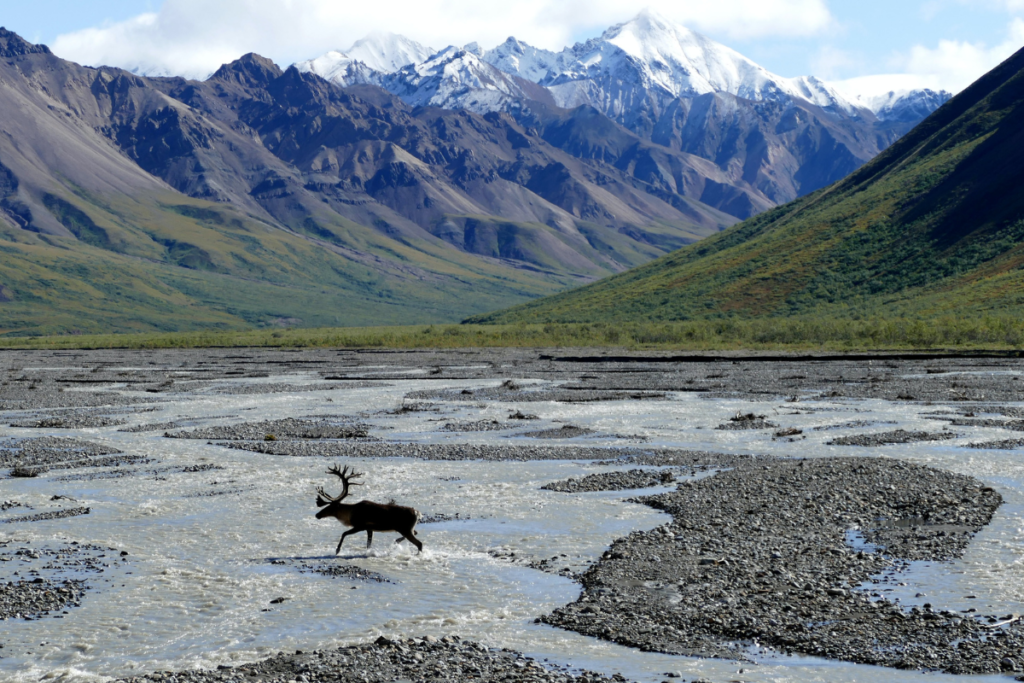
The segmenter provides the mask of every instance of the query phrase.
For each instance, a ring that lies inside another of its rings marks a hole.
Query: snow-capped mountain
[[[659,91],[672,97],[690,97],[713,93],[726,93],[752,101],[775,100],[788,96],[803,99],[823,108],[833,107],[849,112],[853,109],[836,91],[817,79],[807,77],[790,79],[775,75],[735,51],[685,27],[670,22],[651,10],[644,10],[631,21],[611,27],[601,36],[570,48],[573,60],[570,67],[551,79],[549,85],[558,100],[569,106],[582,103],[575,100],[581,89],[574,84],[587,79],[605,88],[614,81],[626,81],[645,89]],[[568,64],[570,55],[563,53],[562,60]]]
[[[505,72],[539,84],[549,82],[569,69],[576,60],[570,49],[558,53],[533,47],[510,36],[505,42],[491,50],[476,53],[486,62]],[[475,47],[475,43],[467,48]]]
[[[376,71],[384,73],[392,73],[407,65],[423,63],[437,51],[400,35],[389,33],[375,33],[355,42],[346,53],[349,57],[359,61]]]
[[[510,102],[530,98],[512,77],[486,62],[468,49],[451,46],[435,54],[421,63],[408,65],[383,78],[381,85],[407,103],[414,106],[434,106],[452,109],[468,109],[478,113],[505,110]]]
[[[408,65],[421,63],[427,60],[435,51],[403,36],[390,33],[375,33],[358,41],[347,51],[331,51],[319,57],[295,64],[296,68],[301,72],[316,74],[343,87],[359,84],[370,84],[381,85],[383,77]]]
[[[359,84],[371,84],[380,85],[383,74],[371,68],[364,63],[342,52],[336,51],[331,51],[317,58],[295,64],[296,69],[304,73],[313,73],[342,87]]]
[[[924,91],[897,93],[881,101],[852,98],[840,87],[810,76],[788,78],[774,74],[734,50],[646,9],[629,21],[611,27],[600,36],[557,52],[536,48],[512,37],[488,51],[473,42],[463,47],[449,47],[436,53],[400,36],[370,36],[343,53],[332,53],[296,66],[342,85],[373,82],[411,105],[510,113],[525,126],[543,128],[559,116],[549,106],[570,110],[591,106],[595,117],[584,114],[577,121],[588,120],[603,130],[600,114],[655,144],[703,158],[719,166],[731,181],[747,183],[771,201],[781,203],[837,181],[879,153],[945,101],[947,94]],[[581,155],[604,149],[602,159],[611,163],[622,155],[604,145],[602,134],[577,147]],[[564,127],[551,135],[567,136]]]
[[[628,106],[626,102],[616,102],[618,91],[625,95],[635,89],[654,90],[671,98],[692,97],[713,93],[726,93],[752,101],[775,100],[787,97],[802,99],[823,108],[835,108],[851,114],[855,108],[831,86],[813,77],[784,78],[773,74],[737,52],[702,35],[665,19],[651,10],[644,10],[631,21],[611,27],[600,36],[557,53],[532,47],[513,38],[481,55],[484,60],[502,70],[547,87],[562,107],[608,103],[614,109]]]
[[[880,121],[914,122],[922,120],[948,101],[953,97],[952,93],[944,90],[937,92],[927,88],[909,90],[911,89],[891,90],[882,94],[848,96],[850,100],[856,104],[872,111]]]

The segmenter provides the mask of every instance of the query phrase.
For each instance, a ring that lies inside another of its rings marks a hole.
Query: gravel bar
[[[667,485],[675,481],[675,474],[670,471],[631,470],[629,471],[591,474],[579,479],[572,478],[544,485],[540,489],[568,493],[576,493],[625,490],[649,488]]]
[[[972,674],[1020,671],[1024,629],[1019,621],[993,630],[997,615],[978,616],[917,608],[906,611],[871,588],[873,579],[912,560],[946,561],[961,556],[974,534],[989,521],[1002,500],[998,493],[969,477],[897,461],[867,458],[820,460],[755,459],[708,478],[683,482],[675,492],[640,500],[673,516],[670,524],[618,540],[581,579],[585,589],[577,601],[542,618],[546,623],[645,650],[702,657],[747,658],[744,643],[756,642],[779,651],[890,667]],[[877,552],[853,549],[847,542],[847,531],[857,528]]]
[[[121,679],[119,683],[156,683],[173,679],[180,683],[209,683],[225,681],[243,681],[257,683],[287,683],[294,680],[309,683],[389,683],[401,681],[462,682],[470,680],[501,681],[513,683],[623,683],[626,679],[618,675],[611,677],[592,672],[573,673],[535,660],[510,650],[490,648],[455,636],[446,636],[439,640],[431,636],[421,639],[390,639],[382,636],[373,643],[307,653],[283,654],[251,664],[235,667],[222,666],[213,671],[160,672],[148,675]]]
[[[828,442],[829,445],[872,447],[923,442],[950,440],[959,438],[958,434],[951,432],[944,432],[932,433],[920,431],[909,431],[898,429],[893,431],[883,433],[860,435],[854,435],[837,438]]]
[[[546,460],[603,460],[625,458],[647,454],[656,455],[657,450],[643,451],[632,448],[614,448],[559,446],[457,444],[439,444],[364,442],[345,443],[340,442],[280,441],[271,442],[257,441],[239,441],[220,444],[226,447],[260,453],[295,457],[366,458],[397,458],[406,457],[427,460],[456,461],[503,461],[516,462]]]
[[[341,439],[364,438],[368,436],[368,429],[366,425],[350,424],[340,425],[331,421],[285,418],[287,419],[252,422],[233,425],[215,426],[187,431],[168,433],[164,436],[171,438],[214,440],[263,440],[286,439]]]

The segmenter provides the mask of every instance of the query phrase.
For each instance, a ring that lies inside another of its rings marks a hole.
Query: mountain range
[[[764,213],[729,230],[633,270],[582,288],[474,320],[478,322],[581,322],[643,320],[652,321],[803,316],[869,317],[1018,316],[1024,301],[1024,195],[1018,190],[1024,182],[1024,168],[1019,161],[1024,151],[1024,49],[956,96],[877,158],[837,184]]]
[[[772,73],[733,50],[645,9],[631,21],[608,28],[601,36],[556,52],[535,48],[512,37],[491,50],[482,50],[477,44],[434,51],[404,37],[384,34],[370,37],[347,50],[295,65],[301,71],[316,73],[339,85],[374,83],[415,106],[433,106],[479,112],[506,111],[528,125],[541,104],[566,109],[590,106],[645,140],[715,162],[731,181],[748,183],[772,204],[784,203],[841,179],[883,150],[951,97],[950,93],[919,89],[863,100],[848,100],[830,85],[814,77],[783,78]],[[735,201],[727,210],[744,219],[764,208],[753,204],[742,209]],[[717,206],[712,189],[703,200]]]
[[[945,95],[919,92],[887,103],[891,116],[851,104],[815,78],[780,79],[729,50],[647,12],[600,37],[556,54],[535,50],[512,39],[488,52],[473,46],[436,51],[384,33],[286,70],[253,53],[224,66],[205,81],[143,76],[112,67],[83,68],[0,28],[0,329],[15,333],[231,327],[271,324],[344,325],[452,320],[543,296],[642,264],[847,175],[898,138]]]

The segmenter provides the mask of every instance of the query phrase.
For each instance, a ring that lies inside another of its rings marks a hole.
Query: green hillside
[[[48,235],[0,226],[0,334],[42,334],[250,328],[256,326],[303,326],[392,324],[412,322],[453,321],[477,311],[557,291],[573,280],[561,274],[517,270],[427,243],[408,244],[386,238],[375,231],[353,223],[323,223],[315,237],[275,228],[228,206],[186,198],[176,193],[104,197],[87,194],[47,195],[51,210],[75,236]]]
[[[469,320],[483,323],[544,322],[661,321],[717,318],[816,317],[911,317],[1016,315],[1024,310],[1024,56],[1022,50],[978,81],[868,165],[835,185],[755,217],[724,232],[645,265],[572,291]]]

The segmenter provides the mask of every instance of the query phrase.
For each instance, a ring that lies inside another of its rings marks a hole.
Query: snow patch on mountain
[[[390,33],[374,33],[358,41],[347,51],[331,51],[319,57],[294,64],[300,72],[316,74],[342,87],[357,84],[370,84],[381,85],[383,77],[408,65],[426,61],[435,51],[403,36]]]
[[[493,49],[478,53],[483,60],[502,71],[539,84],[549,81],[559,74],[567,70],[575,60],[570,49],[559,53],[533,47],[510,36],[506,41]]]
[[[928,81],[916,76],[899,74],[870,76],[851,79],[831,84],[850,101],[875,113],[880,120],[910,122],[922,119],[951,99],[954,95],[947,91],[928,87]]]
[[[523,93],[535,83],[548,91],[556,104],[567,109],[589,103],[622,123],[660,101],[660,106],[676,98],[691,98],[712,93],[726,93],[745,100],[770,101],[802,100],[837,114],[858,118],[866,108],[882,120],[918,121],[950,98],[949,93],[921,88],[902,87],[880,88],[892,79],[883,77],[828,83],[812,76],[785,78],[772,73],[737,52],[679,24],[672,23],[652,10],[644,10],[631,20],[609,28],[600,36],[557,52],[533,47],[512,37],[489,51],[474,43],[437,52],[403,36],[389,33],[371,34],[343,52],[337,50],[296,65],[299,70],[317,74],[341,86],[368,83],[382,86],[410,104],[469,109],[478,112],[507,110],[516,99],[536,99],[538,89]]]
[[[359,61],[376,71],[384,73],[392,73],[407,65],[423,63],[437,51],[400,35],[389,33],[374,33],[354,43],[346,53],[351,58]]]
[[[295,64],[296,68],[301,72],[315,74],[342,87],[358,84],[372,84],[379,85],[383,74],[371,68],[364,63],[351,57],[345,53],[337,51],[331,51],[317,58]]]
[[[392,74],[386,75],[382,81],[382,86],[412,106],[432,106],[454,109],[462,108],[479,113],[483,113],[505,109],[511,101],[527,97],[520,86],[507,74],[480,59],[477,55],[463,48],[450,46],[421,63],[408,65]]]
[[[611,27],[600,36],[557,53],[532,47],[513,38],[483,54],[483,59],[497,68],[550,88],[561,106],[575,106],[585,103],[615,107],[608,91],[628,88],[654,90],[668,97],[693,97],[710,93],[728,93],[741,98],[758,101],[789,97],[803,99],[822,107],[853,113],[855,108],[831,86],[813,77],[785,78],[773,74],[737,52],[702,35],[665,19],[652,10],[644,10],[630,21]]]

